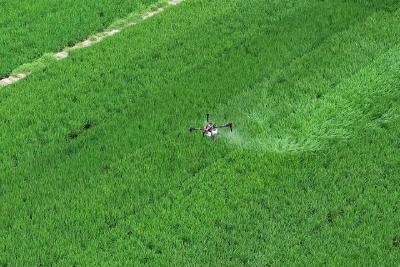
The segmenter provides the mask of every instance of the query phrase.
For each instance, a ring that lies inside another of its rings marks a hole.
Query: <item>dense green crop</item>
[[[155,0],[121,0],[117,1],[105,0],[100,1],[96,0],[74,1],[76,0],[22,0],[18,1],[0,0],[0,77],[6,76],[15,68],[22,64],[27,63],[42,56],[45,52],[55,52],[67,46],[70,46],[81,40],[85,39],[89,35],[99,31],[109,26],[116,18],[120,18],[131,12],[140,11],[151,5],[161,1]]]
[[[398,210],[400,162],[400,62],[400,12],[396,1],[321,1],[315,0],[189,1],[97,45],[74,53],[71,57],[0,91],[0,214],[0,263],[14,265],[140,265],[315,265],[393,265],[400,260],[399,214]],[[212,113],[216,122],[233,121],[237,127],[233,133],[222,132],[219,140],[214,143],[185,131],[188,126],[202,123],[206,112]]]

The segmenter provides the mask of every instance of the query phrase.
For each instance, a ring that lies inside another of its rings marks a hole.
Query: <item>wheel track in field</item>
[[[67,47],[60,51],[44,55],[40,58],[30,63],[24,64],[14,70],[11,75],[0,80],[0,87],[11,85],[27,77],[33,73],[35,69],[42,69],[55,61],[63,60],[69,56],[70,52],[92,46],[118,33],[127,28],[132,27],[143,21],[144,21],[166,10],[167,8],[178,5],[185,0],[169,0],[166,2],[161,2],[155,7],[142,14],[138,18],[132,13],[123,19],[119,19],[112,24],[105,30],[87,38],[86,40],[79,42],[72,46]]]

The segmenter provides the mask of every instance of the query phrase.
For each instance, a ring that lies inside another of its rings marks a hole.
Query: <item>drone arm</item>
[[[190,133],[191,132],[193,131],[204,130],[201,128],[196,128],[193,127],[189,128]]]
[[[214,126],[215,129],[220,128],[231,128],[231,130],[233,126],[232,123],[228,123],[228,124],[218,126]]]

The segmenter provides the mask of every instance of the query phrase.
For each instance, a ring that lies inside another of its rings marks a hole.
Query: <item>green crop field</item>
[[[55,63],[0,91],[0,266],[287,266],[319,266],[396,266],[400,260],[400,26],[400,2],[393,0],[251,0],[188,0],[91,47],[75,51],[65,60]],[[234,132],[222,130],[215,142],[187,130],[189,126],[202,126],[206,112],[218,123],[233,122]],[[70,25],[71,34],[83,34],[77,25]],[[0,61],[2,70],[16,62]]]
[[[47,52],[54,52],[84,39],[89,35],[107,27],[116,19],[123,17],[129,13],[142,10],[147,7],[161,1],[155,0],[87,0],[83,1],[67,0],[19,0],[18,2],[7,0],[0,0],[0,77],[6,76],[14,69],[20,65],[38,58]]]

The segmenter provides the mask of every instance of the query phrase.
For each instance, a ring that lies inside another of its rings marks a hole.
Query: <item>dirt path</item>
[[[90,37],[85,40],[74,45],[70,47],[67,47],[60,51],[50,54],[54,59],[58,60],[62,60],[68,57],[70,52],[76,50],[88,47],[100,42],[106,38],[110,37],[120,32],[124,29],[135,25],[140,22],[150,18],[159,13],[160,13],[170,6],[175,6],[183,2],[183,0],[169,0],[167,4],[152,10],[148,11],[142,15],[139,19],[134,16],[129,16],[124,19],[121,19],[113,23],[109,28]],[[0,80],[0,87],[4,87],[15,83],[27,77],[34,72],[34,66],[38,67],[39,63],[41,67],[45,67],[48,61],[47,65],[51,63],[51,61],[45,60],[45,56],[49,57],[47,53],[46,55],[31,63],[24,64],[15,70],[12,75],[9,76]],[[22,69],[19,72],[18,69]]]

